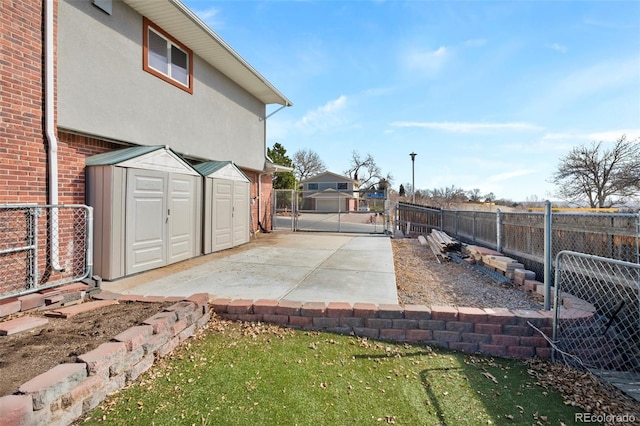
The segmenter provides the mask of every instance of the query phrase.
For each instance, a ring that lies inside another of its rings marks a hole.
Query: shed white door
[[[197,192],[194,177],[186,175],[171,174],[169,179],[168,192],[168,208],[167,213],[168,219],[167,223],[168,251],[168,264],[188,259],[194,256],[193,249],[194,229],[196,228],[194,222],[196,217],[193,213],[197,207],[195,196]]]
[[[249,241],[249,231],[250,197],[249,191],[250,189],[250,184],[246,182],[234,181],[233,210],[233,244],[234,246],[246,243]]]
[[[232,211],[233,205],[232,201],[233,189],[233,181],[220,179],[213,179],[213,228],[213,251],[221,250],[232,247],[233,242],[232,217]]]
[[[249,183],[245,182],[214,178],[213,183],[212,211],[213,215],[212,238],[213,242],[212,247],[212,251],[217,251],[243,244],[249,241]]]
[[[127,275],[160,267],[193,257],[195,219],[194,212],[197,207],[196,177],[171,173],[130,168],[127,172],[126,219],[126,271]]]
[[[166,265],[166,236],[168,173],[134,169],[128,169],[127,182],[126,220],[126,273],[131,274]]]

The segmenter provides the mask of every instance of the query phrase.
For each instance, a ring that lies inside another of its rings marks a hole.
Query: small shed
[[[250,206],[250,179],[230,161],[210,161],[194,166],[204,177],[203,250],[205,254],[211,253],[243,244],[249,242],[251,217]]]
[[[197,256],[201,254],[202,176],[179,155],[166,146],[138,146],[96,155],[86,159],[87,203],[94,208],[94,273],[106,280],[110,280],[164,266]]]

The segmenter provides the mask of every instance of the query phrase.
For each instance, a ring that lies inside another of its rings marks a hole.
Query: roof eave
[[[265,104],[279,104],[285,106],[293,106],[292,102],[277,89],[264,77],[236,52],[231,47],[191,10],[179,0],[154,1],[142,0],[122,0],[129,6],[161,27],[190,48],[197,55],[255,97]],[[181,19],[176,19],[175,11],[180,12],[188,21]]]

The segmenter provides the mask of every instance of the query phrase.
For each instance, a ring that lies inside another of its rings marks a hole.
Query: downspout
[[[266,141],[267,125],[267,119],[283,109],[293,105],[286,100],[279,108],[264,117],[259,117],[259,120],[263,122],[264,130],[264,155],[267,160],[272,161],[267,154],[267,145]],[[261,193],[262,195],[261,183],[262,177],[266,173],[258,173],[258,192],[257,196],[258,204],[258,230],[262,230],[268,232],[262,225],[260,221],[261,219],[261,206],[262,200]]]
[[[45,81],[45,131],[48,142],[49,186],[49,198],[48,203],[52,206],[50,222],[50,245],[51,267],[57,272],[64,271],[59,264],[59,235],[58,212],[57,208],[58,202],[58,141],[55,133],[54,118],[54,76],[54,0],[45,0],[45,7]]]

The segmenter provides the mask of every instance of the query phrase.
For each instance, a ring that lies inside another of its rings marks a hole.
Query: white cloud
[[[304,115],[295,125],[299,130],[315,131],[324,130],[337,125],[344,124],[345,120],[343,113],[347,105],[347,96],[343,95],[334,100],[328,102],[324,105],[317,108]]]
[[[424,72],[430,75],[437,74],[447,61],[451,55],[449,50],[445,47],[440,47],[433,51],[418,50],[418,49],[407,51],[402,58],[402,63],[408,70],[413,71]]]
[[[555,50],[561,53],[567,53],[568,49],[566,46],[558,44],[559,43],[554,43],[548,47],[551,48],[549,49]]]
[[[389,124],[394,127],[413,127],[433,129],[457,133],[466,133],[502,131],[539,131],[543,129],[542,127],[527,123],[511,122],[513,123],[481,123],[459,122],[393,122]]]

